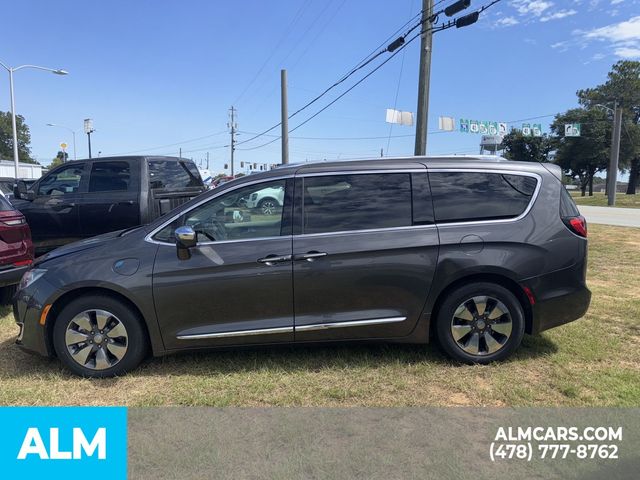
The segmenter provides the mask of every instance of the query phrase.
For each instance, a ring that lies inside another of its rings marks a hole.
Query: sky
[[[229,159],[228,109],[233,105],[237,111],[236,171],[243,171],[239,162],[272,164],[281,162],[280,140],[260,148],[276,136],[246,140],[280,122],[280,69],[288,70],[289,113],[295,111],[335,82],[370,53],[382,50],[401,26],[404,34],[421,8],[421,0],[364,0],[198,1],[190,0],[69,1],[0,0],[0,7],[5,16],[0,61],[11,66],[31,64],[68,70],[66,77],[26,68],[15,73],[16,112],[25,117],[31,131],[33,156],[44,165],[54,158],[62,141],[73,158],[72,133],[46,123],[62,124],[76,131],[77,158],[89,156],[82,119],[93,118],[92,155],[147,154],[182,155],[203,164],[208,152],[213,173],[222,172]],[[555,113],[577,106],[575,91],[603,83],[613,63],[621,59],[640,59],[640,0],[503,0],[482,13],[477,24],[461,29],[454,28],[434,33],[427,154],[478,154],[480,135],[438,131],[439,116],[505,122],[519,128],[523,122],[540,123],[546,133]],[[416,112],[420,39],[415,40],[336,103],[290,135],[290,162],[366,157],[412,155],[414,127],[385,124],[386,108]],[[288,121],[292,130],[389,57],[387,52],[317,102]],[[8,74],[0,71],[0,110],[10,110]],[[468,13],[491,1],[473,0]],[[436,1],[436,9],[449,5],[453,0]],[[279,127],[268,133],[278,136]],[[440,14],[438,24],[448,19]]]

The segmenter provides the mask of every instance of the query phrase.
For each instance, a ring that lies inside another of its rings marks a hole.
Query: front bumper
[[[32,265],[28,265],[26,266],[9,268],[9,269],[0,270],[0,287],[3,287],[18,284],[24,274]]]
[[[16,343],[20,347],[25,350],[45,356],[54,356],[53,348],[48,329],[48,324],[41,325],[40,322],[42,311],[47,304],[47,301],[54,296],[55,290],[45,279],[41,278],[28,288],[23,290],[19,290],[14,298],[13,307],[14,319],[20,330]]]
[[[574,321],[584,316],[590,306],[591,294],[585,283],[585,265],[581,262],[571,267],[523,281],[523,285],[530,288],[535,298],[535,303],[531,306],[532,314],[531,329],[526,333],[535,334]]]

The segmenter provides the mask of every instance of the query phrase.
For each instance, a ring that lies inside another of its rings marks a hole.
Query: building
[[[43,166],[38,164],[24,163],[19,163],[19,178],[32,179],[37,179],[41,177],[43,172]],[[13,160],[4,159],[0,159],[0,177],[11,177],[15,178],[15,164]]]

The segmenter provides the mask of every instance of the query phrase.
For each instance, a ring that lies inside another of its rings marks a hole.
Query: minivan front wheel
[[[438,339],[443,350],[454,359],[467,363],[477,363],[484,364],[503,359],[510,355],[521,343],[524,333],[525,322],[523,309],[517,298],[508,290],[502,286],[490,283],[472,283],[459,288],[452,292],[441,305],[436,321]]]
[[[138,366],[146,354],[147,340],[139,318],[127,305],[111,297],[99,295],[91,295],[77,298],[64,307],[55,321],[53,332],[53,343],[57,356],[68,369],[81,376],[100,378],[123,374]]]

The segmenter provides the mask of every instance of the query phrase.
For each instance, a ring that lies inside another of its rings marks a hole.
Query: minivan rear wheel
[[[138,315],[125,304],[114,298],[102,295],[90,295],[77,298],[64,307],[56,319],[53,330],[53,343],[57,356],[68,369],[81,376],[99,378],[121,375],[137,367],[146,355],[148,343],[147,338]]]
[[[499,285],[484,282],[470,284],[460,287],[449,294],[440,307],[436,321],[437,336],[443,350],[454,359],[467,363],[485,364],[508,357],[521,343],[524,333],[525,324],[523,308],[517,298],[507,289]]]

